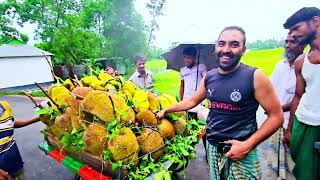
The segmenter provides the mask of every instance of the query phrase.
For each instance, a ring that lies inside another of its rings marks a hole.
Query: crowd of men
[[[241,63],[240,61],[246,50],[246,33],[241,27],[231,26],[224,28],[219,35],[215,47],[215,52],[217,56],[218,68],[207,71],[206,67],[202,64],[196,64],[196,58],[197,50],[193,47],[186,47],[183,52],[185,67],[181,68],[180,102],[157,113],[158,118],[162,118],[168,113],[180,111],[187,111],[206,119],[206,145],[210,169],[210,179],[261,179],[262,173],[260,165],[260,158],[257,151],[257,146],[271,136],[268,147],[268,178],[273,179],[306,179],[315,180],[320,179],[320,164],[318,151],[314,147],[315,142],[320,142],[320,99],[319,93],[320,77],[317,73],[320,69],[320,9],[313,7],[301,9],[288,18],[283,27],[289,30],[285,42],[285,51],[283,59],[277,63],[270,79],[259,69]],[[6,102],[0,100],[0,179],[23,179],[23,163],[16,144],[13,138],[13,128],[22,127],[39,121],[38,118],[14,121],[10,105]],[[138,54],[133,58],[136,70],[129,79],[142,89],[153,91],[154,79],[152,72],[145,69],[146,55]],[[256,112],[259,106],[263,108],[267,117],[259,129],[256,118]],[[202,103],[206,98],[209,102],[209,110],[204,110]],[[112,75],[117,76],[115,69],[109,67],[106,71]],[[310,49],[304,52],[306,45],[310,45]]]

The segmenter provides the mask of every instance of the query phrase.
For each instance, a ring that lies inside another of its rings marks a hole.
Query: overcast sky
[[[251,42],[259,39],[262,40],[273,38],[281,39],[285,36],[287,31],[283,29],[282,25],[289,16],[302,7],[313,6],[320,7],[320,1],[316,0],[224,0],[167,0],[164,11],[164,15],[159,18],[160,29],[156,33],[156,39],[154,43],[157,46],[166,49],[170,46],[172,42],[199,42],[197,43],[211,42],[215,41],[220,31],[226,26],[235,25],[241,26],[246,30],[248,42]],[[135,5],[139,13],[141,13],[147,24],[151,18],[145,6],[149,0],[136,0]],[[26,25],[21,31],[30,35],[33,33],[33,27],[30,25]],[[30,43],[35,43],[32,39]]]
[[[159,18],[160,29],[156,34],[156,38],[155,45],[159,47],[166,48],[170,46],[172,42],[186,42],[190,41],[195,42],[214,42],[216,39],[220,31],[226,26],[235,25],[241,26],[246,30],[248,42],[251,42],[259,39],[263,40],[271,38],[275,38],[279,39],[284,37],[287,31],[283,29],[282,25],[288,17],[301,8],[311,6],[320,7],[320,1],[316,0],[223,0],[167,0],[164,11],[165,15]],[[136,7],[138,10],[144,17],[147,23],[149,17],[148,12],[145,8],[145,3],[149,0],[136,0]]]

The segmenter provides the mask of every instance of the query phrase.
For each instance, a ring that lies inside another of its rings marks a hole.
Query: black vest
[[[208,72],[205,79],[205,84],[207,92],[207,97],[209,100],[210,111],[207,120],[207,138],[210,144],[215,145],[219,142],[233,139],[243,141],[249,138],[257,129],[256,114],[259,104],[255,99],[254,90],[254,76],[255,68],[242,64],[233,72],[226,74],[220,74],[216,68]]]

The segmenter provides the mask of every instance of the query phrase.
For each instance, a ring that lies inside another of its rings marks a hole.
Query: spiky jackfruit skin
[[[104,150],[107,150],[107,145],[108,133],[103,124],[101,124],[96,122],[91,124],[90,124],[86,130],[84,132],[83,138],[85,149],[85,151],[90,152],[96,155],[101,156]]]
[[[155,113],[156,112],[160,111],[160,105],[158,99],[153,93],[149,92],[147,94],[149,105],[149,109],[150,111]]]
[[[49,88],[49,95],[54,102],[60,107],[67,107],[68,105],[66,101],[66,99],[73,99],[73,97],[68,89],[60,84],[55,84]]]
[[[66,79],[68,80],[65,80],[63,84],[65,87],[71,91],[75,88],[74,84],[72,83],[70,79]]]
[[[69,113],[67,112],[65,112],[61,115],[56,117],[55,122],[54,126],[53,124],[54,131],[56,131],[57,132],[53,134],[57,136],[56,137],[60,138],[63,134],[67,132],[70,133],[72,130],[73,129],[71,121],[71,117]]]
[[[176,134],[182,134],[186,135],[188,134],[187,123],[186,119],[184,118],[179,117],[179,118],[176,122],[175,120],[174,126]]]
[[[132,98],[133,97],[137,88],[133,82],[131,81],[127,81],[124,83],[123,90],[130,92],[128,93],[131,93]]]
[[[114,104],[114,106],[116,113],[117,118],[120,118],[121,122],[124,123],[133,123],[135,120],[135,114],[133,110],[125,103],[124,99],[119,96],[119,95],[110,93],[110,96]]]
[[[81,80],[81,81],[84,85],[89,86],[94,83],[96,82],[100,82],[98,78],[96,76],[92,75],[86,77],[83,77]]]
[[[138,142],[140,146],[141,150],[142,153],[145,154],[152,152],[152,158],[157,160],[158,159],[162,156],[164,151],[162,147],[164,146],[164,141],[160,133],[154,130],[149,128],[145,128],[143,131],[143,132],[138,138]],[[154,150],[156,152],[153,152]]]
[[[81,103],[81,109],[86,112],[96,116],[101,120],[107,123],[113,122],[112,121],[116,118],[120,118],[121,122],[134,122],[134,112],[130,110],[130,109],[122,98],[116,94],[109,94],[105,92],[101,91],[91,91],[84,99]]]
[[[158,97],[161,108],[161,110],[169,107],[172,105],[173,105],[177,103],[177,99],[176,101],[175,97],[172,96],[167,94],[162,94]]]
[[[136,91],[133,97],[132,101],[137,112],[138,111],[149,109],[149,104],[148,99],[147,92],[142,90],[136,90]]]
[[[138,122],[143,125],[157,125],[157,119],[155,115],[156,114],[154,114],[149,110],[143,110],[139,111],[136,115],[136,118],[137,122]]]
[[[119,132],[114,139],[109,139],[108,142],[108,148],[111,152],[113,156],[112,157],[113,161],[117,161],[121,160],[123,164],[124,163],[127,163],[133,161],[137,161],[138,157],[139,149],[139,145],[136,137],[132,130],[128,128],[124,128],[119,131]]]
[[[72,92],[73,94],[78,95],[84,97],[91,91],[94,89],[90,87],[77,87],[73,89]]]
[[[79,118],[79,114],[70,107],[66,108],[65,112],[69,114],[70,115],[72,127],[78,130],[78,131],[83,129],[83,126],[81,126]]]
[[[106,92],[94,90],[94,91],[89,92],[87,96],[83,99],[81,103],[81,107],[82,111],[89,113],[97,117],[101,120],[108,123],[112,121],[115,117],[115,114],[114,109],[109,96]]]
[[[105,81],[106,82],[110,80],[114,79],[113,76],[112,76],[109,74],[105,72],[101,71],[100,72],[98,77],[101,81]]]
[[[172,123],[169,121],[165,119],[162,119],[160,123],[157,127],[163,138],[170,139],[172,139],[175,135],[175,129]]]
[[[118,95],[123,98],[126,102],[131,101],[132,103],[132,97],[131,93],[125,90],[121,91],[120,92],[119,90]]]

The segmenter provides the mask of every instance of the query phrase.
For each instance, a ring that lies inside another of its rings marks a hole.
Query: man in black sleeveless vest
[[[202,81],[197,91],[189,100],[185,100],[158,113],[159,118],[163,117],[166,113],[188,110],[194,107],[200,103],[207,97],[210,101],[210,111],[207,120],[207,134],[210,170],[210,179],[261,179],[261,170],[256,146],[273,134],[283,124],[283,113],[278,99],[269,80],[263,72],[258,69],[240,63],[240,60],[246,49],[245,45],[246,39],[245,32],[241,27],[233,26],[225,28],[221,33],[215,46],[215,52],[218,57],[219,68],[209,71],[206,76]],[[268,117],[259,130],[257,127],[256,113],[259,104],[263,107]]]

